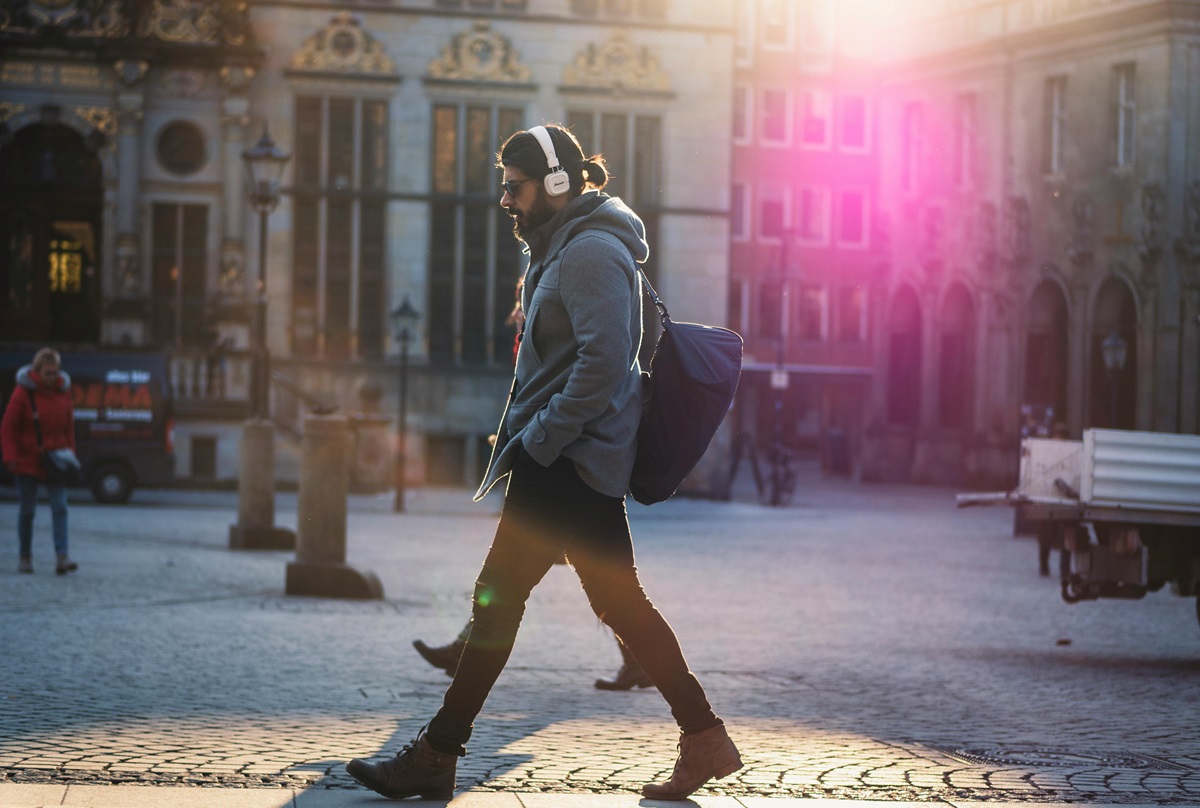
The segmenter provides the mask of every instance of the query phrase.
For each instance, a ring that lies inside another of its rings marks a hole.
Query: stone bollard
[[[345,564],[348,478],[348,420],[342,415],[309,415],[304,422],[298,501],[297,560],[289,563],[286,570],[285,592],[289,595],[367,599],[382,599],[382,585],[373,573],[359,571]]]
[[[231,549],[290,550],[295,547],[295,535],[290,529],[275,527],[275,459],[273,426],[269,421],[251,420],[244,424],[239,453],[239,491],[238,522],[229,528],[229,545]]]

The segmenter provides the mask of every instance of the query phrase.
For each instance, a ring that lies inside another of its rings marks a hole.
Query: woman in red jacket
[[[42,465],[34,419],[34,401],[42,435],[42,448],[49,450],[68,448],[75,450],[74,419],[69,377],[61,369],[61,357],[53,348],[43,348],[35,354],[32,364],[21,368],[17,374],[17,384],[5,410],[0,429],[0,442],[6,467],[15,474],[19,495],[18,534],[20,549],[19,573],[32,574],[32,533],[38,486],[43,483],[48,491],[52,517],[53,537],[57,557],[56,574],[63,575],[78,568],[68,554],[67,505],[65,484],[47,481]]]

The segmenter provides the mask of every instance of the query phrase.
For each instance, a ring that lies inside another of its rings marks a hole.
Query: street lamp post
[[[266,337],[268,218],[279,204],[282,173],[291,156],[280,150],[271,137],[265,123],[259,142],[241,155],[248,169],[249,185],[249,201],[259,215],[259,271],[256,289],[253,350],[255,354],[254,381],[252,395],[252,417],[265,420],[269,414],[269,394],[270,360]]]
[[[248,200],[259,216],[259,272],[256,286],[252,343],[253,365],[250,395],[250,418],[244,425],[240,453],[238,522],[230,527],[230,547],[237,549],[292,549],[295,545],[295,535],[292,531],[274,526],[274,497],[275,477],[274,434],[269,415],[270,360],[267,345],[267,263],[268,217],[279,204],[282,173],[291,156],[278,149],[265,124],[262,135],[254,146],[242,154],[247,173]]]
[[[395,336],[400,348],[399,364],[397,436],[395,460],[395,488],[393,511],[398,513],[405,511],[406,471],[406,409],[409,342],[413,339],[416,324],[420,317],[419,313],[413,306],[406,294],[404,299],[390,314],[395,330]]]
[[[789,494],[787,477],[789,473],[787,452],[784,442],[784,419],[785,399],[790,380],[786,365],[790,307],[789,282],[789,247],[794,234],[793,230],[785,228],[781,232],[780,267],[779,271],[780,289],[780,316],[777,346],[776,367],[771,376],[771,387],[775,394],[774,401],[773,436],[770,457],[772,470],[769,501],[772,506],[780,506]]]
[[[1126,341],[1114,330],[1102,341],[1101,350],[1104,365],[1108,372],[1110,385],[1110,428],[1118,429],[1119,405],[1119,376],[1125,365],[1128,347]]]

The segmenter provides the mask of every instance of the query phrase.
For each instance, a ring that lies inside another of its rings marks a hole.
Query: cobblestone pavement
[[[676,500],[649,508],[629,505],[646,590],[675,627],[689,660],[742,750],[747,767],[701,794],[920,801],[1072,802],[1200,805],[1200,637],[1192,600],[1157,592],[1138,602],[1062,603],[1055,582],[1037,577],[1034,542],[1013,539],[1008,509],[954,510],[953,490],[824,480],[809,469],[791,506]],[[448,680],[416,657],[410,640],[450,641],[468,615],[470,588],[494,528],[499,499],[472,505],[467,491],[417,490],[403,516],[390,513],[390,496],[350,498],[348,562],[381,576],[387,600],[368,602],[286,597],[281,590],[289,553],[228,551],[227,526],[237,513],[235,494],[141,491],[127,507],[71,506],[72,550],[82,569],[68,578],[53,576],[47,508],[38,511],[34,577],[15,575],[15,539],[0,569],[0,783],[180,785],[355,790],[342,765],[349,757],[391,754],[436,711]],[[654,690],[606,694],[590,684],[620,664],[614,641],[594,618],[571,570],[557,566],[534,592],[514,654],[480,718],[458,782],[480,792],[630,794],[671,769],[677,736],[666,705]],[[0,530],[11,538],[17,510],[11,496],[0,499]],[[295,495],[279,495],[279,524],[295,526]]]

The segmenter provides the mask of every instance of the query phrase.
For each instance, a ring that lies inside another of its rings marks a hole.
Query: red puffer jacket
[[[5,410],[0,427],[0,447],[5,465],[19,474],[44,479],[45,475],[41,464],[30,398],[35,396],[43,439],[43,447],[48,450],[67,448],[75,449],[74,419],[69,377],[62,370],[53,388],[46,386],[40,376],[28,365],[17,372],[17,384]]]

